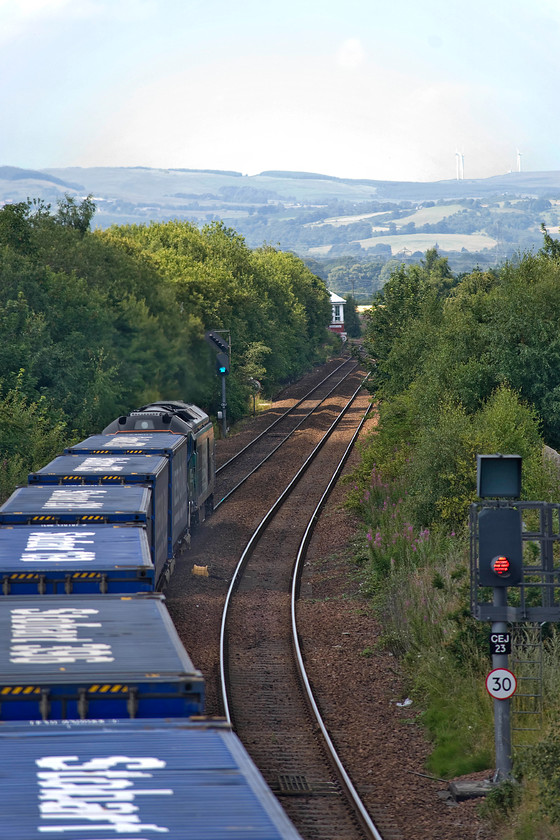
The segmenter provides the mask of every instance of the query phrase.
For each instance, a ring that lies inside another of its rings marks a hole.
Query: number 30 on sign
[[[491,696],[496,699],[507,699],[515,693],[517,686],[517,682],[513,673],[504,668],[498,668],[491,671],[486,678],[486,689]]]

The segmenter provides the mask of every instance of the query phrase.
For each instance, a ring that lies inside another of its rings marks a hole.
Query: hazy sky
[[[464,155],[464,177],[486,177],[516,169],[519,149],[523,170],[560,170],[560,0],[275,0],[55,0],[0,0],[0,164],[36,168],[80,165],[172,167],[228,169],[252,175],[267,169],[311,171],[343,177],[402,180],[434,180],[456,178],[456,151]]]

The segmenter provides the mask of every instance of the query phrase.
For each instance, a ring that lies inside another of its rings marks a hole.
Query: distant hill
[[[66,193],[79,197],[91,194],[98,209],[93,224],[103,228],[116,224],[138,224],[175,219],[187,220],[199,225],[218,219],[242,233],[251,248],[268,243],[319,263],[346,258],[359,262],[375,260],[381,264],[390,258],[413,260],[435,244],[457,270],[497,262],[518,250],[534,247],[542,240],[540,225],[543,221],[554,236],[558,230],[560,207],[560,172],[513,172],[484,179],[451,180],[432,182],[407,182],[340,178],[315,173],[269,170],[250,177],[234,171],[126,167],[69,167],[32,170],[3,165],[0,169],[0,204],[38,197],[53,204]]]
[[[11,166],[0,166],[0,181],[19,181],[23,180],[30,181],[42,181],[52,183],[60,186],[66,189],[75,190],[79,190],[83,188],[79,185],[68,182],[42,171],[23,169]]]

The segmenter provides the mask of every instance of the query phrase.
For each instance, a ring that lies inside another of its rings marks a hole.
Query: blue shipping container
[[[113,523],[142,524],[146,526],[150,544],[151,540],[152,518],[151,489],[142,485],[128,486],[76,486],[58,487],[38,485],[18,488],[0,508],[0,524],[27,524],[31,525]]]
[[[59,487],[35,485],[17,488],[14,492],[0,508],[0,524],[20,523],[37,524],[92,522],[105,522],[148,523],[151,518],[151,489],[142,485],[113,487],[75,486]]]
[[[37,526],[17,525],[13,526],[0,526],[0,590],[3,595],[16,594],[127,593],[154,590],[154,573],[145,527],[118,525],[55,525]]]
[[[32,720],[183,716],[202,714],[204,710],[204,683],[201,673],[196,670],[182,645],[165,606],[163,596],[149,593],[133,596],[45,596],[41,598],[18,596],[0,599],[0,720]]]
[[[4,836],[13,840],[37,840],[47,837],[57,840],[107,840],[111,837],[133,840],[164,836],[174,840],[302,840],[240,742],[225,722],[138,721],[58,722],[0,726],[0,753],[10,765],[0,787],[0,808]]]
[[[133,455],[144,454],[166,456],[169,460],[170,466],[169,485],[170,499],[168,517],[168,557],[172,556],[176,546],[189,524],[188,473],[188,440],[186,436],[164,432],[155,432],[151,431],[141,432],[128,431],[116,434],[94,435],[64,450],[66,454],[78,454],[103,455],[118,454]]]
[[[29,474],[29,486],[54,484],[69,485],[144,484],[152,489],[152,521],[151,546],[157,581],[169,558],[167,539],[169,502],[169,460],[165,457],[145,455],[134,456],[114,454],[109,456],[73,455],[64,455],[58,457],[36,472]]]

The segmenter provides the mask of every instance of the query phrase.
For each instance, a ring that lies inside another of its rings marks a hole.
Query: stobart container
[[[13,526],[0,526],[0,592],[5,595],[16,594],[128,593],[154,590],[154,573],[145,527],[123,525],[56,525],[38,526],[17,525]]]
[[[11,840],[85,840],[98,840],[166,837],[180,840],[302,840],[240,742],[225,722],[137,721],[86,722],[72,721],[26,724],[5,724],[0,727],[0,752],[9,758],[9,771],[4,774],[0,791],[3,835]]]
[[[29,474],[29,486],[54,484],[65,485],[96,485],[143,484],[151,489],[152,518],[151,547],[157,582],[169,559],[167,540],[167,531],[169,496],[169,463],[166,457],[143,455],[125,455],[116,454],[110,455],[64,455],[58,457],[36,472]]]
[[[0,524],[23,524],[36,525],[63,524],[61,525],[114,523],[143,524],[146,528],[149,542],[151,545],[152,516],[151,489],[141,485],[112,487],[76,486],[72,485],[61,487],[35,485],[18,488],[0,508]]]
[[[188,439],[183,435],[155,431],[137,432],[129,431],[116,434],[95,435],[65,450],[65,454],[88,455],[107,455],[116,454],[133,455],[144,454],[164,456],[169,459],[168,551],[168,558],[172,557],[175,548],[188,526],[189,501],[188,496]]]
[[[58,719],[178,717],[201,714],[204,709],[204,685],[201,673],[196,670],[181,643],[165,606],[163,596],[153,593],[132,596],[87,595],[31,597],[15,596],[0,599],[0,720],[43,720]]]

